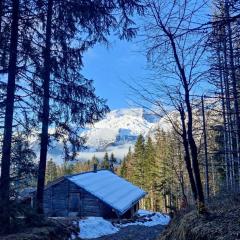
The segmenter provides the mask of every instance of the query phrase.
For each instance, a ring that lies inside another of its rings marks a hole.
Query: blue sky
[[[146,73],[146,59],[143,54],[139,52],[139,44],[137,44],[135,40],[129,42],[111,39],[109,48],[103,45],[97,45],[86,52],[83,59],[84,63],[84,67],[82,72],[84,76],[90,79],[94,79],[94,86],[95,86],[97,95],[102,97],[108,100],[108,105],[111,109],[115,109],[119,108],[128,107],[128,95],[130,91],[123,81],[128,82],[142,78]]]
[[[96,45],[85,53],[83,57],[83,61],[84,65],[82,74],[89,79],[93,79],[97,95],[106,99],[109,107],[112,109],[116,109],[125,107],[129,107],[128,101],[129,99],[128,94],[132,91],[122,82],[124,81],[129,83],[132,81],[143,81],[151,72],[146,70],[147,63],[146,58],[143,53],[138,50],[145,48],[139,43],[141,36],[128,42],[119,40],[116,36],[109,37],[110,45],[108,48],[100,43]],[[206,15],[209,11],[209,7],[207,4],[201,11],[198,22],[202,22],[202,16],[206,17]]]

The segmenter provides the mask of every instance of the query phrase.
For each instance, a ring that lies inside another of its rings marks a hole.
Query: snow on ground
[[[169,223],[170,219],[170,218],[168,215],[157,212],[148,211],[146,210],[142,210],[140,209],[137,214],[142,218],[146,221],[142,222],[144,221],[137,221],[137,220],[134,222],[125,224],[120,226],[120,227],[124,227],[132,225],[141,225],[145,226],[150,227],[157,225],[166,225]]]
[[[118,224],[115,226],[109,221],[106,220],[100,217],[89,217],[80,221],[79,223],[80,231],[79,237],[83,239],[88,239],[97,238],[102,236],[116,233],[122,228],[133,225],[140,225],[148,227],[150,227],[158,225],[166,225],[170,222],[170,217],[167,215],[162,214],[157,212],[155,213],[150,211],[144,210],[139,210],[137,214],[140,218],[141,216],[141,221],[136,220],[135,222],[128,223],[122,224]]]
[[[113,234],[119,231],[119,229],[118,228],[113,226],[112,223],[100,217],[89,217],[85,219],[80,221],[79,223],[80,231],[79,237],[83,239],[88,239],[100,237],[106,235]]]
[[[141,209],[139,209],[137,213],[138,216],[144,216],[154,213],[152,211]]]

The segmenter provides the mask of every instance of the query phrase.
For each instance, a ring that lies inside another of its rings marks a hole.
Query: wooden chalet
[[[94,216],[107,218],[124,217],[130,217],[138,210],[139,202],[146,194],[143,190],[115,174],[111,171],[105,170],[95,170],[95,171],[76,174],[62,177],[47,185],[44,192],[44,213],[48,216],[77,216],[81,217],[90,216]]]

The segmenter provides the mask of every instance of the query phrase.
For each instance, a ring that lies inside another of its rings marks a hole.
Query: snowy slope
[[[149,135],[151,131],[157,128],[159,122],[159,118],[141,108],[128,108],[122,109],[114,110],[107,114],[104,119],[92,125],[87,126],[87,129],[81,135],[87,139],[86,143],[87,149],[84,151],[78,154],[79,159],[91,159],[93,155],[100,159],[104,156],[105,152],[112,153],[112,151],[117,158],[122,159],[127,153],[129,148],[134,146],[138,136],[141,134],[145,137]]]
[[[114,110],[107,114],[105,118],[92,126],[85,132],[83,134],[87,139],[86,145],[93,148],[97,150],[103,150],[109,145],[113,144],[117,144],[117,145],[135,141],[140,134],[146,137],[149,132],[157,123],[151,122],[145,118],[145,113],[143,109],[139,108],[135,108],[133,109],[126,109]]]

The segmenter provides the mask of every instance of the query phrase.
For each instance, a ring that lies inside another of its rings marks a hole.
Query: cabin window
[[[79,212],[80,210],[80,193],[70,193],[69,204],[69,210],[73,212]]]

